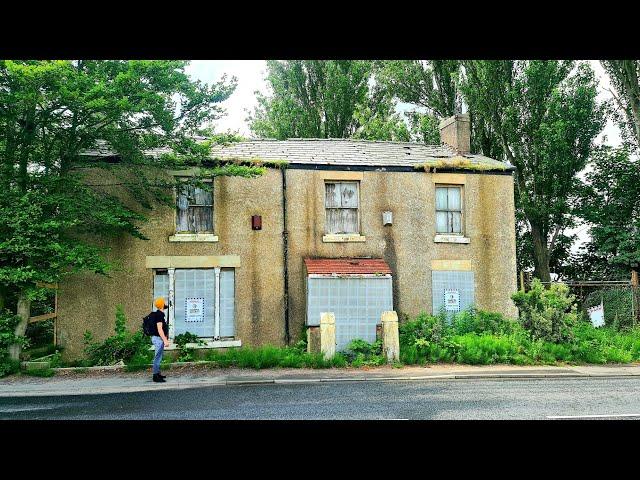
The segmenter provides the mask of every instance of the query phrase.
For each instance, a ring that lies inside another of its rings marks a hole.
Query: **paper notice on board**
[[[456,312],[460,311],[460,294],[459,290],[455,289],[444,289],[444,299],[445,311],[451,311]]]
[[[190,297],[192,298],[186,298],[185,303],[185,318],[187,322],[204,322],[204,298]]]

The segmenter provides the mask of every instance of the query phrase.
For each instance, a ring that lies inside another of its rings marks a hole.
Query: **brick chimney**
[[[459,154],[463,154],[470,153],[470,119],[468,114],[457,114],[441,121],[439,125],[441,142],[450,146]]]

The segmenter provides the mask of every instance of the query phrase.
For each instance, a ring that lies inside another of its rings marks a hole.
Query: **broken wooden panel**
[[[333,183],[325,183],[325,208],[336,208],[341,206],[341,203],[339,193],[339,184]]]
[[[342,211],[342,224],[343,232],[339,232],[342,233],[348,234],[355,233],[359,233],[358,222],[358,212],[357,208],[343,208]]]
[[[358,225],[358,209],[332,208],[334,209],[326,209],[327,214],[326,216],[327,234],[350,234],[359,232]]]
[[[212,192],[191,186],[187,185],[180,189],[177,195],[176,224],[176,231],[197,233],[206,232],[213,232],[213,219]]]
[[[326,208],[326,232],[329,234],[334,234],[341,233],[342,225],[341,209],[337,208]]]
[[[356,182],[345,182],[340,184],[341,202],[341,206],[344,208],[358,208],[358,188]]]
[[[192,205],[196,205],[211,206],[212,204],[212,192],[204,190],[200,188],[194,188],[192,195],[193,201],[189,201]]]

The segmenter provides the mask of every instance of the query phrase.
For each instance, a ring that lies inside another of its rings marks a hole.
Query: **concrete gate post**
[[[325,359],[330,359],[335,355],[336,347],[335,315],[331,312],[321,312],[320,327],[320,349]]]
[[[382,313],[381,319],[382,327],[382,335],[383,351],[388,363],[396,362],[400,360],[399,353],[399,341],[398,318],[396,311],[387,311]]]

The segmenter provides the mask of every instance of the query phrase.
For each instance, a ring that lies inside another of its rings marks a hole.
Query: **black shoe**
[[[165,383],[166,381],[163,377],[158,374],[154,374],[153,377],[153,382],[160,383]]]
[[[166,378],[167,377],[161,374],[158,374],[159,377],[163,379],[164,379]]]

